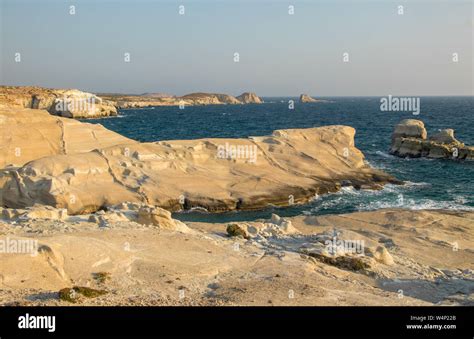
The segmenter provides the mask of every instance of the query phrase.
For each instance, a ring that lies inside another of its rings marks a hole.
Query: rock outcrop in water
[[[301,94],[299,99],[300,103],[312,103],[319,102],[319,101],[313,98],[306,94]]]
[[[214,212],[220,211],[261,209],[270,205],[288,205],[305,202],[320,194],[337,191],[343,186],[379,189],[386,183],[400,183],[392,177],[365,164],[363,155],[354,145],[355,130],[347,126],[332,126],[304,129],[276,130],[272,135],[245,139],[210,139],[167,141],[152,143],[125,142],[125,138],[116,138],[117,144],[109,147],[97,145],[92,151],[84,153],[64,152],[61,126],[54,126],[50,128],[57,134],[50,140],[57,140],[58,147],[42,153],[33,149],[41,158],[30,162],[18,169],[9,170],[4,176],[3,202],[8,207],[19,208],[41,204],[67,209],[72,214],[93,212],[105,207],[128,201],[144,203],[174,211],[183,209],[202,208]],[[65,144],[70,148],[74,139],[72,125]],[[38,111],[30,110],[24,114],[34,115]],[[74,122],[87,128],[89,125]],[[114,139],[116,134],[109,131]]]
[[[392,135],[392,141],[399,138],[412,138],[425,140],[427,137],[427,132],[423,122],[419,120],[411,119],[406,119],[402,121],[397,125],[396,124],[394,131]]]
[[[417,157],[440,158],[459,160],[474,160],[474,146],[467,146],[463,143],[457,140],[454,136],[454,130],[450,129],[441,130],[429,138],[423,122],[419,120],[411,119],[402,120],[396,127],[392,135],[392,140],[390,152],[391,154],[402,157]]]
[[[250,92],[246,92],[237,97],[237,98],[241,103],[248,104],[259,104],[263,103],[263,100],[254,93]]]
[[[24,86],[26,87],[4,86],[0,86],[0,108],[22,108],[43,109],[52,114],[70,118],[93,118],[118,115],[115,103],[104,100],[93,94],[73,89],[49,89],[40,87]]]

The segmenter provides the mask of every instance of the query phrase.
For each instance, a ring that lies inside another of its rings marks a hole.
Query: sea
[[[275,129],[304,128],[332,125],[347,125],[356,128],[355,145],[364,153],[369,164],[407,182],[404,186],[388,185],[379,191],[344,188],[339,192],[321,196],[309,203],[282,208],[273,207],[260,211],[242,211],[213,214],[200,211],[175,212],[174,217],[183,221],[224,222],[269,218],[273,212],[281,216],[336,214],[389,208],[474,210],[474,162],[415,158],[401,158],[390,155],[388,151],[394,126],[403,119],[414,118],[424,121],[429,136],[441,129],[454,128],[456,138],[468,145],[474,145],[474,96],[457,96],[453,97],[420,97],[420,111],[417,116],[408,111],[381,111],[381,97],[325,97],[326,102],[300,104],[295,97],[264,97],[265,104],[188,106],[183,109],[176,107],[151,107],[136,109],[121,109],[118,116],[102,119],[86,120],[90,123],[96,123],[132,139],[143,142],[179,139],[191,139],[213,137],[237,138],[272,134]]]

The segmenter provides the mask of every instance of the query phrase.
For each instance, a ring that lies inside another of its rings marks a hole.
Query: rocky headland
[[[22,108],[38,109],[47,111],[51,114],[69,118],[92,118],[112,116],[117,115],[117,109],[115,103],[101,98],[93,94],[73,89],[49,89],[40,87],[26,86],[22,87],[12,86],[0,86],[0,108],[11,108],[15,109]]]
[[[154,106],[182,106],[205,105],[241,104],[258,103],[264,103],[255,93],[244,93],[237,97],[225,94],[211,93],[200,93],[193,93],[180,96],[152,95],[154,94],[132,95],[110,94],[104,94],[100,95],[105,99],[116,103],[117,107],[122,108],[140,108]]]
[[[321,100],[318,100],[313,98],[306,94],[301,94],[299,99],[300,103],[312,103],[321,102]]]
[[[246,92],[237,97],[225,94],[211,93],[193,93],[182,96],[176,96],[160,93],[145,93],[141,95],[111,94],[100,94],[100,96],[75,89],[51,89],[33,86],[0,86],[0,108],[10,108],[14,109],[25,108],[46,110],[51,114],[69,118],[98,118],[118,115],[119,108],[139,108],[155,106],[182,106],[205,105],[241,104],[264,103],[255,93]]]
[[[0,111],[0,118],[5,129],[23,131],[30,129],[36,133],[39,142],[26,145],[22,158],[16,158],[14,151],[22,142],[6,136],[4,164],[22,165],[23,161],[32,160],[19,168],[13,167],[2,171],[3,193],[3,204],[8,207],[20,208],[41,204],[67,209],[72,214],[90,213],[125,201],[145,203],[174,211],[199,208],[212,212],[259,209],[273,205],[282,206],[306,202],[319,195],[337,191],[344,186],[350,186],[360,189],[380,189],[387,183],[402,183],[389,175],[365,164],[364,156],[354,145],[355,129],[347,126],[329,126],[305,129],[276,130],[272,135],[242,139],[209,139],[164,141],[152,143],[139,143],[123,138],[96,125],[83,124],[76,121],[70,124],[64,124],[64,120],[43,114],[44,121],[51,120],[50,124],[37,124],[33,130],[26,115],[36,118],[41,111],[23,110],[25,126],[19,119],[15,130],[7,121],[16,119],[10,111]],[[108,142],[101,145],[99,141],[89,144],[94,138],[102,138]]]
[[[263,103],[263,100],[254,93],[248,92],[246,92],[237,97],[237,98],[241,103],[248,104],[259,104]]]
[[[392,139],[390,151],[391,154],[402,157],[423,157],[440,159],[467,160],[474,160],[474,146],[468,146],[455,138],[453,129],[447,129],[441,130],[428,138],[427,132],[423,122],[415,119],[407,119],[402,121],[396,126],[392,135]]]

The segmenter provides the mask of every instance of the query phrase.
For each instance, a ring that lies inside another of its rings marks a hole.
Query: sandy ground
[[[105,228],[80,217],[70,217],[67,221],[32,220],[10,223],[0,221],[0,238],[38,240],[39,253],[35,256],[29,254],[0,253],[0,305],[286,305],[474,305],[474,212],[381,210],[338,215],[287,218],[299,232],[255,237],[248,239],[226,235],[226,224],[187,223],[191,230],[187,233],[169,231],[132,222],[111,223]],[[302,253],[302,249],[315,244],[318,237],[338,234],[339,239],[364,241],[364,247],[372,249],[382,245],[393,259],[393,265],[372,260],[370,268],[354,271],[325,263]],[[60,289],[73,286],[84,286],[107,291],[105,295],[94,298],[78,298],[75,303],[60,300],[57,293]],[[97,278],[97,273],[108,275],[104,282]]]

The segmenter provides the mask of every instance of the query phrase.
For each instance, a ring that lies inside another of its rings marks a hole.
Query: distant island
[[[122,94],[96,94],[85,92],[75,89],[52,89],[34,86],[0,86],[0,108],[24,108],[43,109],[55,115],[72,118],[97,118],[117,115],[120,108],[138,108],[156,106],[182,106],[207,105],[238,104],[260,104],[264,101],[254,93],[246,92],[236,97],[227,94],[209,93],[193,93],[182,96],[173,96],[161,93],[145,93],[140,95]]]
[[[326,102],[328,101],[324,100],[315,99],[306,94],[301,94],[299,100],[300,103],[313,103],[322,102]]]
[[[155,106],[183,106],[206,105],[239,104],[258,104],[263,103],[263,100],[254,93],[246,92],[236,97],[227,94],[215,93],[196,92],[180,96],[174,96],[160,93],[156,94],[151,93],[147,93],[140,95],[114,94],[100,94],[103,99],[114,102],[118,108],[137,108]]]

